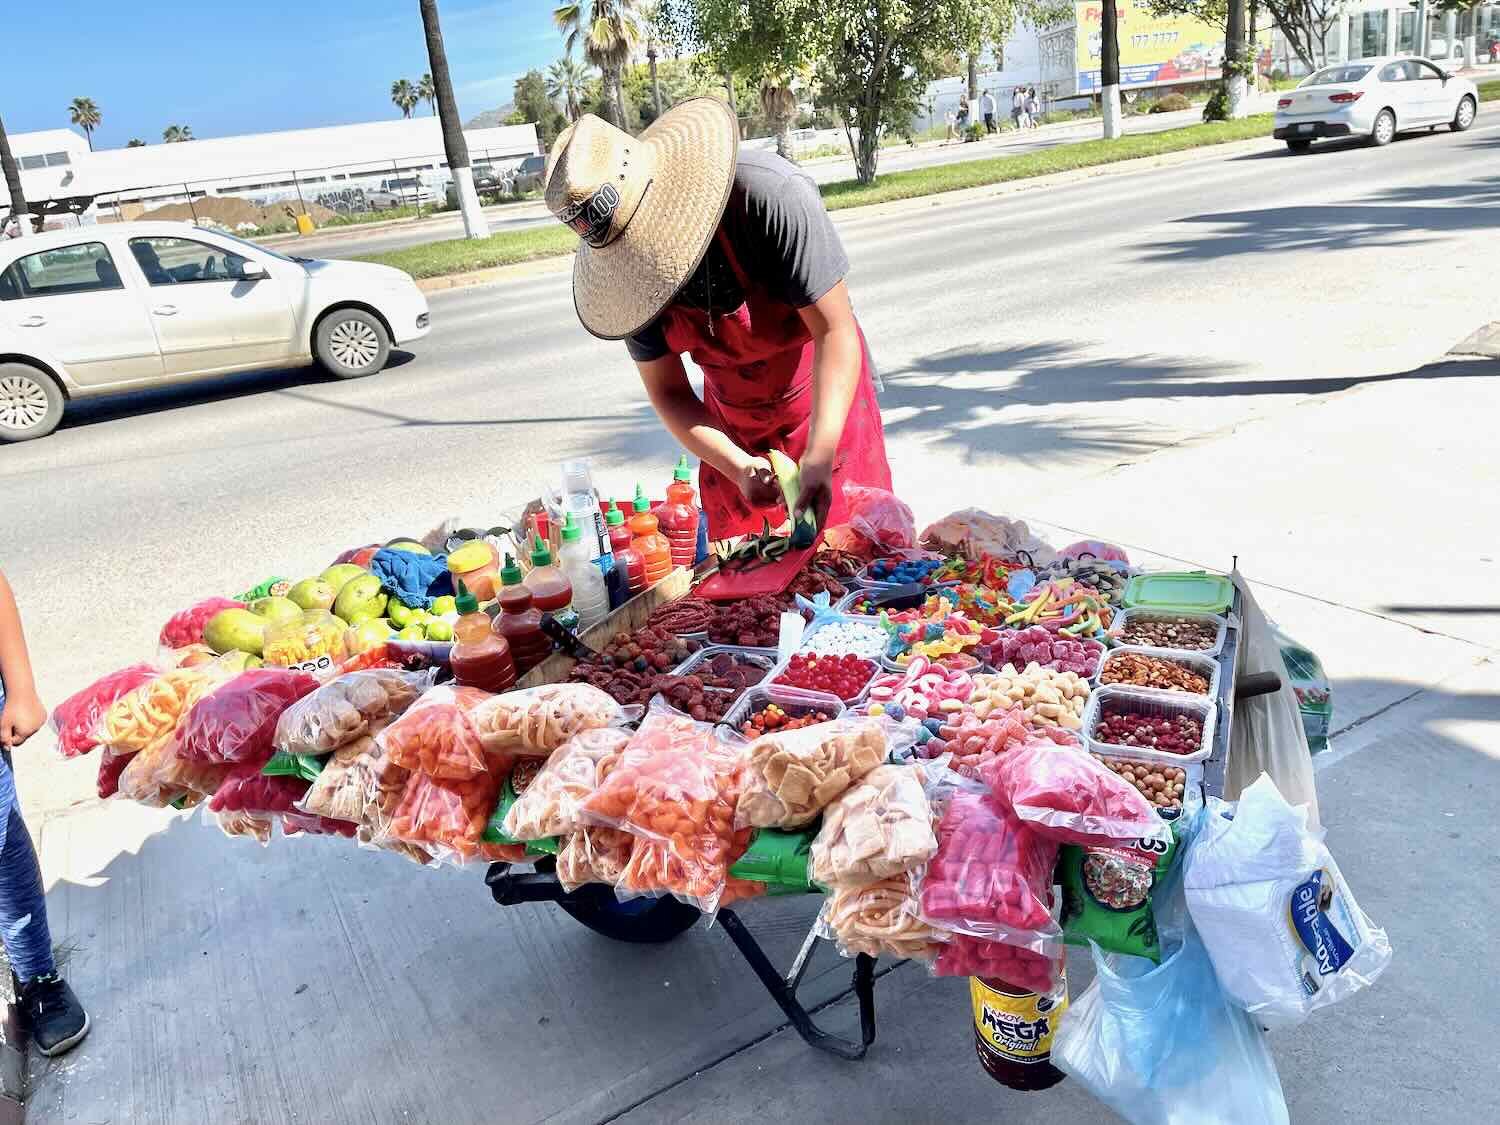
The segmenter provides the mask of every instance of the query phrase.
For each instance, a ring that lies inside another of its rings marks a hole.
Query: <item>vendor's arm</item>
[[[862,372],[862,345],[845,283],[841,281],[815,302],[798,310],[814,341],[813,396],[810,435],[801,464],[801,490],[795,514],[811,509],[821,529],[825,524],[832,501],[832,467]]]
[[[45,723],[47,713],[37,693],[20,617],[12,590],[4,576],[0,572],[0,683],[3,687],[4,705],[0,712],[0,745],[8,749],[22,744]]]
[[[772,507],[780,501],[780,494],[769,462],[742,449],[718,426],[691,385],[680,355],[670,354],[652,360],[636,360],[650,401],[669,431],[687,451],[713,467],[738,486],[748,502],[755,507]]]

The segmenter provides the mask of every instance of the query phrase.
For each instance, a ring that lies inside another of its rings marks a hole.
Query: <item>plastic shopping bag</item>
[[[1333,689],[1318,656],[1292,639],[1271,622],[1272,636],[1280,651],[1283,666],[1295,698],[1310,751],[1315,754],[1329,749],[1333,710]]]
[[[826,807],[821,827],[810,848],[810,871],[812,878],[823,885],[865,885],[908,872],[931,858],[939,846],[932,827],[932,812],[924,787],[926,776],[915,764],[877,766]]]
[[[1223,991],[1202,941],[1189,929],[1181,945],[1157,967],[1139,958],[1107,956],[1095,951],[1096,978],[1075,1000],[1053,1043],[1052,1062],[1133,1125],[1286,1125],[1289,1118],[1277,1072],[1265,1039],[1252,1018],[1236,1008]]]
[[[1084,750],[1061,747],[1049,741],[1033,740],[985,763],[980,777],[991,789],[995,799],[1006,806],[1034,832],[1059,844],[1100,845],[1146,839],[1167,843],[1172,833],[1149,800],[1137,789]]]
[[[1306,809],[1289,805],[1267,775],[1247,788],[1233,812],[1223,803],[1211,800],[1182,879],[1188,908],[1227,993],[1267,1027],[1295,1026],[1313,1012],[1374,983],[1392,958],[1387,935],[1361,911],[1320,833],[1308,829]]]

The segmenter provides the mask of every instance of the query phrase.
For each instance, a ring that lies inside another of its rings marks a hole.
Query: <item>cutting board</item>
[[[790,550],[777,561],[745,570],[718,571],[699,585],[694,592],[697,597],[712,601],[738,600],[760,595],[773,595],[783,592],[816,552],[816,545],[800,550]]]

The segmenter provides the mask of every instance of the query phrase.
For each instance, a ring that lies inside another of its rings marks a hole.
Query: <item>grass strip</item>
[[[1481,102],[1500,101],[1500,79],[1477,84],[1478,95]]]
[[[1046,150],[884,174],[867,186],[852,180],[823,185],[820,190],[830,211],[1001,183],[1270,135],[1271,115],[1258,115],[1234,121],[1194,125],[1155,133],[1128,135],[1116,141],[1095,140],[1067,143]],[[445,240],[358,258],[398,268],[419,279],[457,274],[570,253],[576,248],[577,235],[559,223],[531,229],[501,232],[480,240]]]

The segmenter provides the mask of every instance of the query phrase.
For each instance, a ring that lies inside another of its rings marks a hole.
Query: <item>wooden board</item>
[[[583,642],[596,651],[604,648],[617,632],[633,632],[644,625],[653,612],[664,604],[680,599],[691,590],[694,579],[693,569],[680,566],[655,585],[632,598],[598,624],[580,636]],[[516,685],[518,689],[565,681],[577,661],[565,653],[557,652],[518,680]]]

